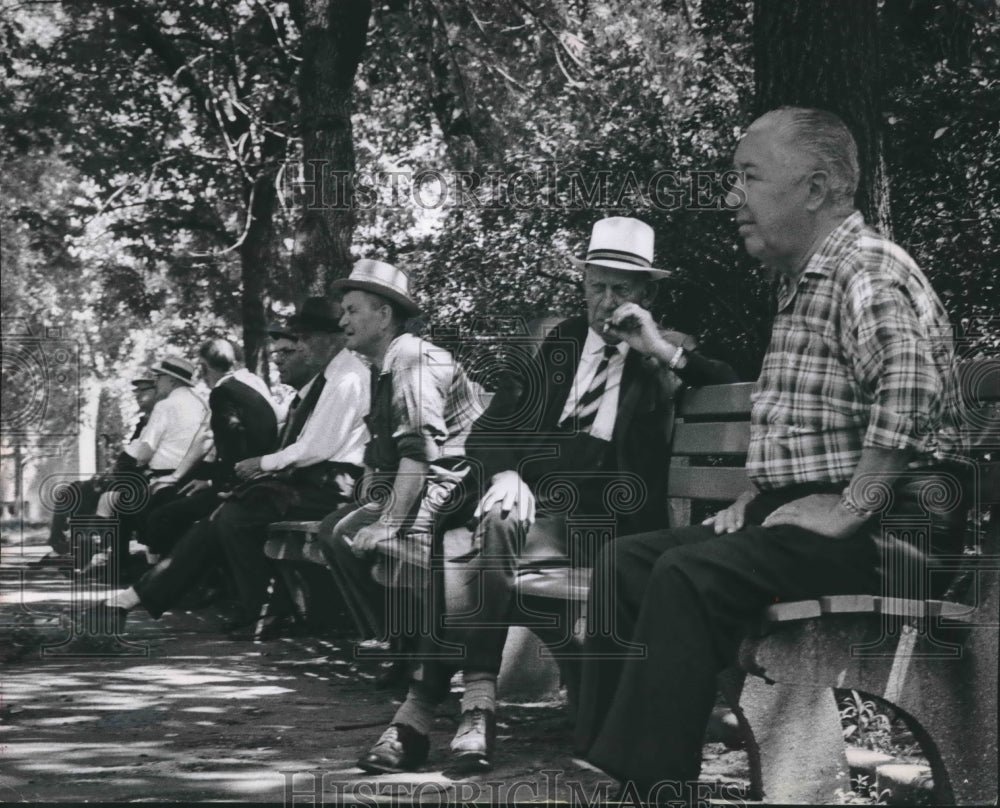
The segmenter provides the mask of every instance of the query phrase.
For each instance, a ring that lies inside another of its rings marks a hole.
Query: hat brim
[[[598,266],[629,271],[648,273],[654,280],[658,280],[673,276],[675,272],[651,267],[644,267],[638,266],[632,263],[617,261],[609,259],[596,259],[592,260],[580,259],[571,256],[570,261],[576,268],[582,270],[589,266]]]
[[[368,292],[379,296],[391,301],[399,306],[410,316],[415,316],[420,313],[420,308],[414,301],[398,292],[378,283],[359,280],[352,280],[348,278],[342,278],[334,281],[331,285],[331,290],[346,291],[356,290]]]
[[[286,339],[295,340],[299,337],[293,332],[291,330],[285,329],[272,328],[267,330],[268,337],[272,339]]]
[[[150,367],[149,370],[155,376],[164,375],[169,376],[180,381],[190,387],[195,386],[196,381],[193,379],[188,379],[180,375],[169,370],[155,367]]]

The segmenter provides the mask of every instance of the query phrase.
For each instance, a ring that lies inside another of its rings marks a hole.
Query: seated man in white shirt
[[[338,322],[340,314],[326,298],[310,298],[289,322],[287,331],[274,332],[274,350],[282,381],[299,389],[286,420],[278,452],[237,462],[234,472],[243,481],[210,517],[196,523],[177,544],[172,555],[144,575],[133,588],[119,591],[100,606],[106,625],[120,627],[127,611],[140,604],[156,619],[197,582],[213,555],[223,552],[235,576],[243,612],[229,624],[235,629],[251,628],[237,636],[262,640],[273,635],[287,622],[279,604],[271,604],[275,613],[259,621],[272,571],[263,549],[269,522],[285,519],[319,519],[351,499],[361,468],[368,433],[363,420],[370,401],[369,372],[357,357],[344,349],[344,337]]]
[[[166,358],[149,369],[156,381],[157,401],[142,432],[122,450],[113,468],[113,473],[136,471],[142,474],[149,480],[171,474],[185,456],[197,437],[207,413],[207,404],[193,389],[197,375],[196,366],[184,358],[174,356]],[[96,513],[98,517],[118,520],[116,547],[108,549],[119,554],[119,564],[126,558],[129,539],[134,529],[141,524],[151,503],[150,488],[139,491],[129,491],[129,502],[144,503],[141,507],[119,507],[126,490],[133,487],[128,482],[111,486],[99,499]],[[106,553],[98,553],[91,560],[91,566],[100,566],[107,562]]]

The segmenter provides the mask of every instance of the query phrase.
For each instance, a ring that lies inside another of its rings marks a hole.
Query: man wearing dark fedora
[[[291,604],[276,577],[276,602],[272,599],[271,614],[261,617],[273,568],[263,551],[268,523],[283,519],[319,519],[350,499],[361,469],[368,433],[363,419],[370,399],[369,372],[357,357],[344,349],[345,337],[339,323],[339,308],[324,297],[309,298],[283,329],[274,334],[282,381],[298,389],[282,428],[277,451],[235,462],[234,470],[239,482],[225,502],[208,518],[198,521],[178,542],[171,557],[147,572],[133,588],[117,592],[100,607],[108,624],[122,626],[127,611],[141,604],[156,619],[173,605],[181,595],[197,583],[210,560],[222,552],[236,580],[242,611],[230,624],[239,638],[261,640],[276,636],[290,622]]]
[[[480,467],[486,490],[475,514],[480,518],[471,535],[446,546],[445,574],[450,582],[444,607],[447,620],[439,639],[465,649],[460,666],[437,659],[423,661],[421,676],[393,723],[360,765],[370,771],[394,771],[416,768],[426,759],[434,706],[446,697],[454,667],[463,668],[462,720],[451,745],[451,769],[460,772],[491,769],[495,742],[496,683],[508,628],[516,607],[515,580],[519,568],[535,565],[589,565],[595,549],[571,543],[566,506],[558,501],[572,487],[579,514],[615,519],[615,534],[666,526],[666,482],[674,393],[683,384],[728,383],[737,380],[729,366],[700,356],[691,337],[659,329],[648,309],[656,292],[655,282],[671,273],[653,267],[653,230],[634,218],[616,217],[598,221],[594,226],[586,259],[570,259],[582,271],[587,315],[559,322],[534,355],[515,356],[511,363],[522,370],[504,383],[474,428],[468,456]],[[631,503],[615,511],[607,489],[623,483],[632,487]]]

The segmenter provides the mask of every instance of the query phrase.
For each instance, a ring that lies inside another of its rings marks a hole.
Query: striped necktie
[[[618,354],[617,346],[605,345],[603,355],[588,389],[580,399],[577,405],[577,431],[588,431],[595,420],[607,382],[609,365],[611,358]]]

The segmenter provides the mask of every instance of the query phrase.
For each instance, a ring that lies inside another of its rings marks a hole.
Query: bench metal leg
[[[761,784],[763,801],[769,804],[823,804],[835,802],[837,789],[849,790],[849,773],[839,715],[832,689],[774,683],[770,685],[757,676],[747,676],[740,701],[740,708],[752,732],[752,737],[748,742],[753,748],[748,750],[752,766],[759,760],[759,772],[752,773],[752,778]]]

